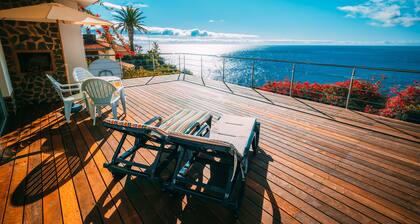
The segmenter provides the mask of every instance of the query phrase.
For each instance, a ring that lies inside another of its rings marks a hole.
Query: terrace
[[[180,108],[207,110],[215,115],[232,114],[257,117],[262,122],[260,146],[263,151],[252,158],[246,184],[245,194],[237,223],[416,223],[420,218],[419,200],[420,196],[420,125],[349,110],[342,108],[217,81],[206,80],[204,84],[199,76],[163,76],[125,80],[128,114],[123,118],[129,121],[143,122],[155,115],[167,116]],[[94,127],[86,111],[75,116],[70,124],[65,123],[61,109],[54,106],[37,111],[27,111],[15,117],[13,131],[1,137],[0,223],[19,223],[23,221],[38,223],[80,222],[107,223],[195,223],[199,222],[216,223],[236,222],[230,212],[219,205],[180,195],[172,197],[161,191],[158,183],[132,177],[126,177],[120,180],[114,179],[102,164],[110,160],[121,135],[104,128],[99,124]],[[140,150],[134,160],[151,163],[155,154]]]

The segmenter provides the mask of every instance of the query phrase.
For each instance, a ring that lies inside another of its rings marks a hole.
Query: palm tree
[[[116,11],[117,15],[114,15],[114,17],[118,23],[117,24],[117,29],[121,29],[120,31],[122,32],[127,31],[129,40],[130,48],[133,52],[134,50],[134,40],[133,42],[134,31],[137,30],[141,32],[147,32],[147,31],[144,26],[143,21],[146,17],[143,16],[143,12],[139,9],[132,6],[128,6]]]

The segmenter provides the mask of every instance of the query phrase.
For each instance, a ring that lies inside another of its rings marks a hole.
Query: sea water
[[[261,86],[268,82],[288,79],[292,79],[292,72],[294,81],[303,82],[331,83],[349,80],[353,73],[353,66],[363,66],[371,68],[380,68],[402,70],[415,70],[420,71],[420,46],[318,46],[310,45],[306,46],[296,45],[256,45],[234,44],[161,44],[161,51],[171,53],[188,53],[208,55],[219,55],[233,57],[224,59],[218,57],[194,55],[181,55],[167,56],[169,62],[187,70],[196,75],[219,80],[224,76],[225,80],[229,82],[247,86]],[[420,74],[416,73],[365,69],[355,69],[353,78],[374,82],[381,81],[382,91],[387,92],[393,87],[401,89],[420,79]],[[348,68],[302,64],[298,62],[307,62],[323,64],[332,64],[351,66]],[[292,61],[297,63],[262,61],[257,59],[268,59]],[[233,59],[235,58],[249,58],[257,60]]]

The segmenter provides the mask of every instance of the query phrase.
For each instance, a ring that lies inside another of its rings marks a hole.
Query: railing
[[[249,58],[217,55],[182,53],[162,53],[157,57],[150,55],[141,59],[145,69],[153,71],[161,69],[162,65],[168,66],[184,80],[190,77],[198,77],[202,84],[206,86],[206,80],[211,79],[221,81],[229,88],[226,83],[236,84],[253,88],[267,90],[295,97],[306,98],[351,109],[364,110],[368,105],[377,108],[385,107],[386,98],[393,95],[392,88],[401,89],[413,84],[416,80],[420,80],[420,71],[416,70],[383,68],[379,68],[364,66],[358,66],[283,60],[259,58]],[[138,64],[136,61],[124,60],[129,63]],[[162,58],[164,62],[159,62]],[[380,85],[376,82],[380,81]]]
[[[231,83],[254,88],[267,90],[295,97],[305,98],[339,106],[350,109],[363,110],[371,108],[378,110],[385,107],[388,98],[396,95],[395,90],[402,90],[411,85],[418,89],[419,85],[413,83],[420,79],[420,70],[381,68],[365,66],[332,64],[259,58],[249,58],[219,55],[180,53],[163,53],[160,55],[184,73],[199,76],[202,83],[206,85],[205,79],[219,80],[225,83]],[[271,89],[266,86],[274,81],[278,81],[277,85],[271,85]],[[325,88],[321,91],[316,89],[317,85]],[[311,87],[306,89],[305,85]]]

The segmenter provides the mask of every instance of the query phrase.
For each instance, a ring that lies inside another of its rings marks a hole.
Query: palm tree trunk
[[[128,34],[130,46],[131,51],[134,51],[134,45],[133,34],[134,36],[133,28],[129,28],[128,30]]]

